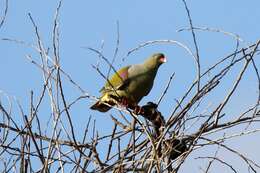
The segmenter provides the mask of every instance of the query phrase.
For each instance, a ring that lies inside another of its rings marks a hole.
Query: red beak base
[[[167,60],[166,57],[162,56],[160,59],[160,62],[164,63],[168,61]]]

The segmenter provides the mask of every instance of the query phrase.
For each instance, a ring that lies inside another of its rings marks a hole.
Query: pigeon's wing
[[[107,81],[105,85],[100,91],[100,92],[105,93],[109,91],[118,90],[122,90],[128,85],[130,80],[129,80],[128,76],[129,78],[129,68],[132,66],[127,66],[125,67],[124,67],[119,70],[110,77]]]

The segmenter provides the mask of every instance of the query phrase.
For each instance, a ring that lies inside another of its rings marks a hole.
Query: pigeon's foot
[[[145,112],[143,108],[137,105],[134,107],[134,109],[133,113],[138,115],[142,114],[142,116]]]
[[[123,107],[128,108],[129,106],[129,102],[127,98],[125,97],[121,97],[119,100],[118,104]]]

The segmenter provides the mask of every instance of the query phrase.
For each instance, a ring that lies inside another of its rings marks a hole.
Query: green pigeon
[[[149,93],[153,86],[154,80],[160,65],[166,62],[166,57],[161,53],[156,53],[148,58],[141,64],[130,65],[122,68],[110,77],[103,88],[100,90],[101,96],[99,100],[95,104],[90,107],[91,109],[100,111],[101,112],[107,112],[113,106],[119,104],[118,101],[123,99],[127,101],[127,105],[137,105],[141,99]]]

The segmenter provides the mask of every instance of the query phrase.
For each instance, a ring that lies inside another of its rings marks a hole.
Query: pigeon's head
[[[162,64],[166,62],[167,60],[165,56],[163,56],[165,55],[161,53],[157,53],[152,56],[155,58],[157,64]]]
[[[156,53],[154,54],[150,57],[144,62],[147,66],[148,67],[153,68],[157,68],[162,64],[166,62],[166,56],[165,58],[164,54],[160,53]]]

